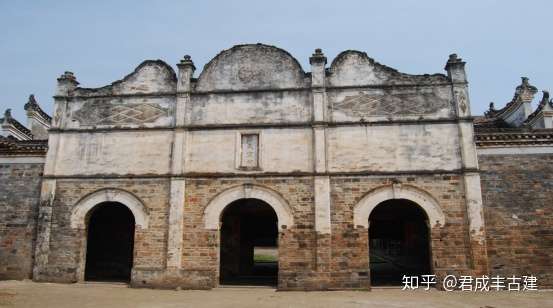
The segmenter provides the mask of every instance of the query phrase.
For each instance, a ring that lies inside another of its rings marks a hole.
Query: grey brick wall
[[[0,164],[0,279],[22,279],[31,278],[33,261],[33,251],[35,240],[36,218],[40,194],[41,175],[43,170],[43,164]]]
[[[487,155],[478,157],[481,170],[482,190],[485,213],[488,251],[490,266],[490,274],[504,276],[514,275],[519,276],[532,274],[538,276],[538,283],[540,287],[553,286],[553,154],[544,154],[540,155]]]

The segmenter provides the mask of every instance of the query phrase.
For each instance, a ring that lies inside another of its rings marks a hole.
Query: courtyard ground
[[[81,308],[94,307],[130,307],[134,308],[151,307],[169,308],[174,307],[348,307],[514,307],[553,307],[553,291],[521,292],[497,292],[481,293],[430,291],[403,291],[399,289],[375,289],[371,292],[361,291],[297,292],[279,292],[269,288],[220,288],[209,291],[186,291],[139,289],[133,289],[121,284],[95,283],[70,284],[36,283],[29,281],[0,281],[0,307],[54,307],[58,308],[73,307]]]

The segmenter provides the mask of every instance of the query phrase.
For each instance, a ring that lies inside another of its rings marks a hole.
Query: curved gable
[[[340,53],[333,61],[330,68],[331,73],[329,77],[329,84],[332,86],[356,86],[371,85],[394,84],[425,84],[444,83],[449,82],[448,78],[443,74],[423,75],[413,75],[401,73],[394,69],[376,62],[373,58],[368,57],[366,53],[354,50],[348,50]]]
[[[99,88],[77,88],[74,93],[76,96],[113,95],[138,94],[164,93],[176,91],[177,78],[175,73],[171,66],[161,60],[146,60],[139,65],[133,72],[122,79],[114,82],[110,85]]]
[[[304,87],[304,80],[305,74],[298,61],[287,52],[279,48],[272,46],[260,44],[250,44],[246,45],[238,45],[221,52],[206,65],[199,77],[195,91],[232,91],[266,89],[276,89],[299,88]]]

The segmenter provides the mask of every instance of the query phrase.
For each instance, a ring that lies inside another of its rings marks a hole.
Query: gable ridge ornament
[[[4,118],[5,120],[10,119],[12,119],[11,110],[11,108],[9,108],[5,110],[4,114]]]
[[[534,86],[532,86],[529,82],[529,78],[527,77],[521,77],[521,83],[516,89],[515,93],[515,97],[519,100],[523,102],[530,102],[533,100],[534,96],[538,91],[538,89]]]

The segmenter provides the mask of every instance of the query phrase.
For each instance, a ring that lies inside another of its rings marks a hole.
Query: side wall
[[[0,280],[7,279],[27,279],[32,277],[33,256],[35,240],[36,220],[40,195],[41,176],[43,169],[43,163],[0,163]]]
[[[490,275],[511,276],[534,275],[538,277],[538,284],[540,288],[553,286],[553,154],[535,154],[533,155],[479,155],[479,162],[481,170],[482,190],[485,213]]]

